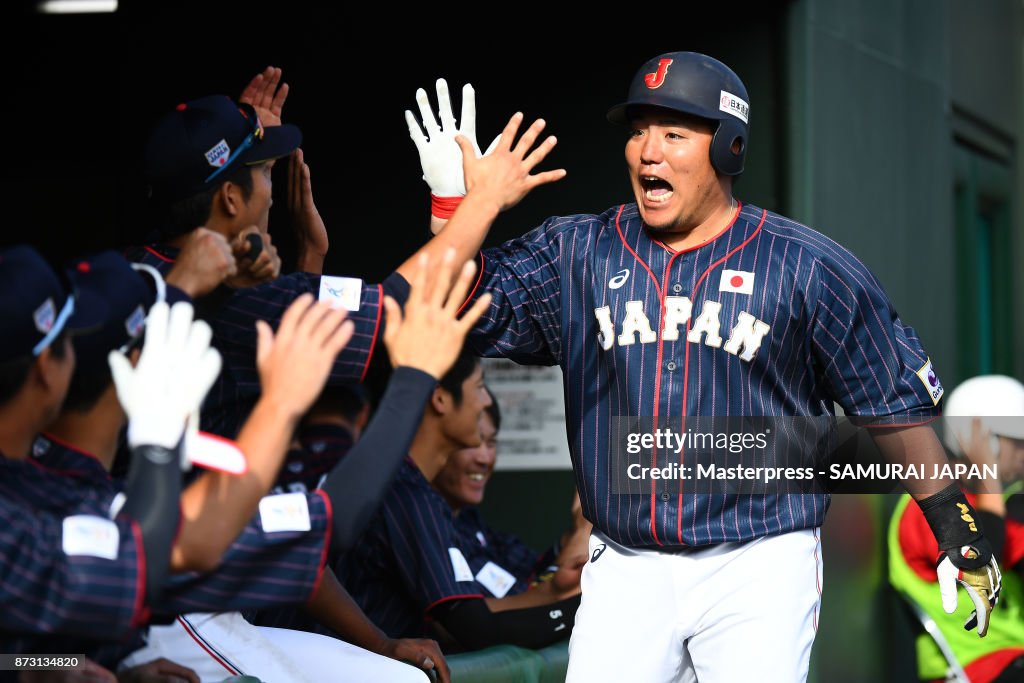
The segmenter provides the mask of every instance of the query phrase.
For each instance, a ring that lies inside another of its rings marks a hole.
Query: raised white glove
[[[440,126],[434,116],[426,92],[421,88],[417,90],[416,97],[422,122],[422,128],[410,110],[404,112],[410,135],[418,151],[424,179],[430,187],[432,194],[438,197],[460,197],[466,194],[461,150],[453,138],[460,133],[469,139],[478,157],[482,154],[476,139],[475,91],[469,83],[463,85],[461,118],[457,127],[452,109],[447,82],[442,78],[436,81]],[[486,151],[491,152],[498,137]]]
[[[164,301],[152,306],[146,321],[146,337],[138,363],[134,368],[127,357],[119,352],[110,352],[108,359],[119,400],[129,419],[128,446],[155,445],[170,449],[176,447],[182,439],[188,417],[196,413],[221,369],[221,356],[210,344],[212,334],[209,325],[202,321],[193,321],[193,306],[185,302],[178,302],[170,309]]]

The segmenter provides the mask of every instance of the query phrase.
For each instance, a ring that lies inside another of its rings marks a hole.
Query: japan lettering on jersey
[[[613,493],[610,458],[613,427],[620,417],[743,416],[831,416],[835,401],[851,416],[868,416],[882,424],[914,424],[937,415],[937,401],[918,372],[929,362],[915,331],[900,320],[876,278],[851,252],[814,230],[752,205],[740,206],[730,224],[705,244],[681,252],[672,251],[644,227],[635,204],[614,207],[602,214],[552,218],[523,237],[481,253],[481,275],[472,296],[489,291],[494,300],[469,339],[479,353],[534,364],[560,364],[565,376],[566,417],[572,458],[584,512],[597,528],[622,545],[638,547],[687,546],[736,541],[821,525],[828,502],[826,494],[754,496],[688,493],[682,480],[671,494],[631,495]]]

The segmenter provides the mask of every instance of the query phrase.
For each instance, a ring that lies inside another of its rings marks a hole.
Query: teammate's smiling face
[[[443,428],[448,439],[462,448],[475,447],[481,444],[480,419],[485,408],[491,405],[492,401],[484,383],[483,366],[477,363],[476,369],[461,384],[462,395],[458,405],[453,405],[452,409],[444,415]]]
[[[480,434],[483,442],[478,446],[460,450],[451,456],[445,466],[434,480],[434,485],[446,499],[452,508],[457,510],[467,505],[479,505],[483,499],[486,485],[493,471],[496,459],[496,439],[497,431],[489,415],[484,411],[480,421]]]
[[[631,117],[631,132],[625,151],[632,186],[641,215],[646,225],[653,230],[665,233],[687,233],[707,221],[722,206],[723,194],[720,181],[710,162],[710,147],[714,131],[710,122],[678,112],[654,107],[645,107],[636,110]]]

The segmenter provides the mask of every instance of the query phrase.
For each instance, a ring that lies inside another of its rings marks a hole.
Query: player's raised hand
[[[389,297],[384,298],[387,320],[384,338],[393,367],[406,366],[417,368],[439,379],[446,373],[458,356],[468,332],[490,304],[491,294],[483,294],[459,319],[458,312],[465,301],[476,271],[476,264],[470,260],[463,265],[454,286],[450,286],[455,266],[455,249],[447,249],[438,266],[433,266],[427,253],[420,253],[410,284],[410,292],[404,313],[395,300]]]
[[[537,186],[557,181],[566,176],[564,168],[532,174],[533,169],[547,156],[557,143],[555,136],[549,136],[532,150],[546,124],[543,119],[536,120],[516,141],[516,137],[523,119],[523,113],[516,113],[511,117],[490,154],[479,158],[474,155],[471,141],[463,136],[457,136],[456,141],[463,153],[463,165],[468,195],[479,194],[496,203],[500,210],[511,208]]]
[[[378,654],[394,659],[406,662],[426,671],[433,670],[436,674],[438,683],[450,683],[450,671],[437,642],[429,639],[389,639]]]
[[[268,126],[281,125],[283,106],[287,98],[289,90],[289,85],[281,82],[282,69],[268,66],[264,71],[253,77],[240,96],[238,101],[252,105],[255,109],[263,125]]]
[[[197,413],[202,402],[220,371],[222,357],[210,344],[212,331],[204,321],[194,321],[192,304],[180,302],[169,308],[165,302],[159,302],[151,308],[146,320],[145,340],[138,362],[134,367],[126,356],[116,351],[110,353],[108,358],[118,397],[129,419],[128,438],[130,446],[153,445],[170,449],[177,446],[184,432],[187,419]]]
[[[350,340],[354,330],[352,322],[346,320],[347,312],[314,300],[311,294],[302,294],[292,303],[285,312],[275,333],[265,321],[256,322],[258,335],[256,360],[264,399],[273,401],[280,408],[296,418],[305,413],[323,389],[335,358]]]
[[[303,150],[299,148],[290,155],[288,165],[288,193],[287,200],[298,251],[297,269],[305,272],[322,273],[323,263],[329,247],[329,239],[326,227],[316,207],[313,199],[309,166],[305,163]]]
[[[464,136],[473,150],[473,157],[482,155],[476,139],[475,91],[469,83],[463,85],[461,115],[457,125],[453,112],[447,82],[442,78],[436,82],[439,117],[435,118],[426,91],[421,88],[417,90],[416,96],[420,117],[419,122],[410,110],[405,110],[405,116],[411,138],[418,152],[424,179],[436,197],[460,197],[466,195],[466,186],[463,173],[462,152],[454,140],[457,135]]]

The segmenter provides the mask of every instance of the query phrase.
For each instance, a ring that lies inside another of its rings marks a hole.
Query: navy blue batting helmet
[[[613,123],[628,124],[632,108],[643,106],[653,106],[683,112],[716,122],[717,126],[710,150],[711,163],[716,172],[731,176],[742,174],[749,128],[749,98],[744,84],[730,68],[718,60],[703,54],[691,52],[673,52],[660,55],[646,62],[638,71],[631,82],[627,100],[609,110],[607,117]]]

